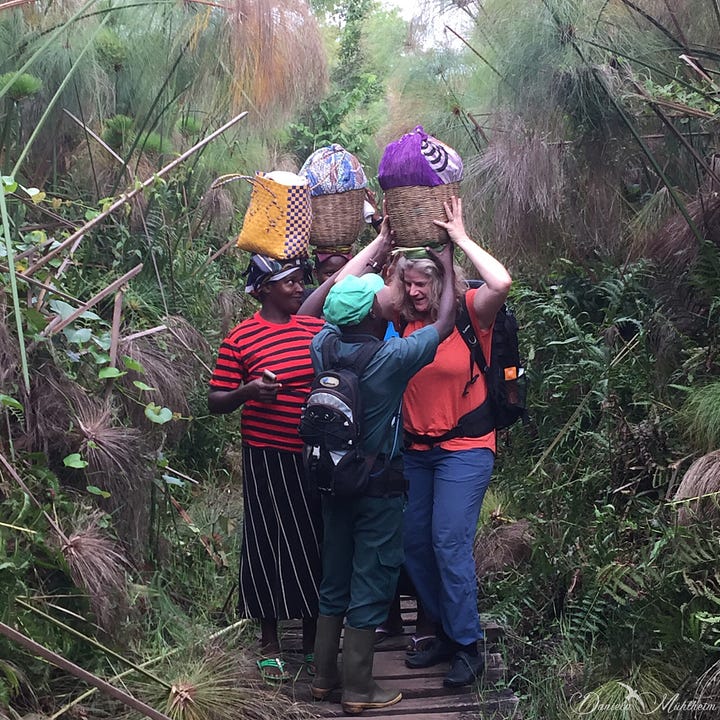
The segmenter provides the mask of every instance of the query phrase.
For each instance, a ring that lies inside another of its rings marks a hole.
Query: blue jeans
[[[477,585],[473,549],[477,523],[483,499],[488,486],[494,463],[494,454],[486,448],[458,451],[450,451],[435,447],[427,451],[406,451],[404,458],[405,473],[409,483],[408,502],[404,517],[405,564],[429,619],[441,623],[446,634],[453,640],[465,646],[483,637],[477,606]]]
[[[322,496],[322,509],[324,531],[322,553],[322,576],[319,605],[320,615],[345,616],[348,625],[357,629],[374,629],[384,621],[394,593],[403,559],[402,531],[404,496],[389,498],[364,497],[349,499]]]

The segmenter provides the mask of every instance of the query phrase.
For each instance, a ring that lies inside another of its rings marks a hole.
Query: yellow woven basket
[[[258,172],[254,178],[245,177],[253,186],[251,197],[244,219],[243,226],[237,240],[237,247],[251,252],[264,254],[277,259],[291,259],[307,255],[312,221],[312,210],[309,185],[284,185],[273,180]]]
[[[392,229],[395,233],[396,245],[403,247],[423,247],[429,244],[447,243],[449,239],[447,232],[433,223],[433,220],[448,221],[443,204],[453,196],[460,196],[460,182],[455,182],[436,186],[406,186],[386,189],[384,195]]]
[[[334,193],[312,197],[312,224],[310,232],[310,243],[320,249],[327,248],[331,249],[350,246],[356,241],[362,229],[363,223],[362,211],[365,193],[363,189],[357,189],[339,193]]]

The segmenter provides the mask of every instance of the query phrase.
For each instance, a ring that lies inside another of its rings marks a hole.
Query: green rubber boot
[[[316,674],[311,684],[311,695],[318,700],[324,700],[330,692],[341,685],[341,679],[337,664],[340,636],[343,624],[343,616],[327,616],[319,615],[317,625],[314,649],[314,653],[316,669]]]
[[[402,694],[395,690],[386,690],[377,685],[372,676],[372,672],[374,653],[375,633],[374,629],[361,630],[346,626],[343,644],[343,689],[341,702],[343,711],[347,714],[358,714],[367,709],[378,709],[393,705],[402,699]]]

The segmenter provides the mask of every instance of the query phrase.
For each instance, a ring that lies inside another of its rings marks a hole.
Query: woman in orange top
[[[443,441],[438,439],[456,426],[460,417],[480,405],[488,394],[484,377],[476,367],[470,373],[469,350],[457,328],[440,345],[434,360],[411,379],[404,394],[403,416],[406,434],[405,473],[409,483],[409,496],[404,523],[406,566],[427,616],[436,623],[437,636],[424,650],[407,655],[406,664],[410,667],[427,667],[449,660],[452,664],[443,684],[450,687],[470,684],[481,674],[484,662],[477,645],[483,635],[478,616],[473,543],[482,501],[493,469],[495,450],[495,431],[481,437],[456,437]],[[462,217],[462,203],[458,197],[445,204],[447,222],[435,222],[446,229],[453,244],[465,253],[485,283],[477,289],[462,288],[473,326],[486,358],[490,357],[492,331],[495,315],[506,299],[512,280],[504,266],[467,236]],[[441,280],[437,266],[432,260],[400,258],[395,275],[403,293],[400,310],[405,335],[435,320]]]

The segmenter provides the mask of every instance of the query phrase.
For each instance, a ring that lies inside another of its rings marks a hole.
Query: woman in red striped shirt
[[[254,254],[249,265],[246,290],[260,301],[260,310],[236,326],[222,342],[210,384],[209,403],[210,413],[229,413],[241,407],[244,518],[239,581],[240,592],[239,611],[242,616],[260,620],[263,659],[257,662],[265,679],[287,679],[278,636],[278,620],[301,618],[303,622],[303,650],[308,671],[313,672],[313,646],[318,606],[318,588],[321,568],[319,554],[321,527],[319,498],[310,492],[303,467],[302,442],[297,432],[301,408],[314,376],[309,350],[310,341],[323,326],[323,321],[314,317],[296,315],[301,303],[306,269],[303,260],[280,261]]]

